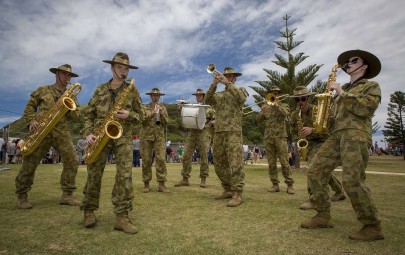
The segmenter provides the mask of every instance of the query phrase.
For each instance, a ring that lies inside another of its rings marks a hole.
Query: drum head
[[[205,107],[203,107],[196,105],[184,105],[182,108],[181,114],[183,126],[186,128],[197,129],[201,130],[204,128],[206,120]]]

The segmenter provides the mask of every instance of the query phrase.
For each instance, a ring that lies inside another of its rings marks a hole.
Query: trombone
[[[266,94],[265,98],[268,105],[275,105],[284,100],[288,98],[288,96],[290,95],[286,94],[280,96],[276,96],[276,95],[272,93],[267,93],[269,94]]]
[[[253,106],[256,105],[258,105],[262,104],[266,102],[265,100],[258,102],[247,106],[242,108],[243,116],[249,115],[250,114],[254,112],[259,112],[251,107]],[[253,109],[247,112],[243,112],[248,109]]]
[[[286,94],[279,96],[275,96],[275,94],[271,93],[267,93],[265,97],[265,100],[258,102],[255,103],[247,106],[242,109],[243,111],[250,108],[255,105],[258,105],[266,103],[268,105],[275,105],[284,100],[288,98],[288,96],[290,95]],[[252,110],[250,111],[242,114],[245,116],[249,114],[258,111]]]

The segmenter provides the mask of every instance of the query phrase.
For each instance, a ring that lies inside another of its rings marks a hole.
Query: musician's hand
[[[219,77],[221,79],[218,81],[226,86],[230,84],[230,83],[227,78],[223,75]]]
[[[335,82],[331,82],[333,83],[328,84],[328,90],[331,91],[335,90],[337,95],[341,95],[343,92],[342,87],[341,89],[340,83]]]
[[[261,114],[263,114],[263,111],[269,108],[269,105],[267,104],[263,104],[261,107],[262,110]]]
[[[303,136],[307,136],[311,134],[312,134],[313,130],[313,128],[309,127],[304,127],[300,130],[300,134]]]
[[[126,119],[129,115],[129,111],[122,109],[120,111],[119,109],[115,115],[116,117],[122,119]]]
[[[211,86],[216,88],[220,81],[218,79],[214,78],[212,83]]]
[[[29,130],[31,133],[35,131],[39,128],[39,124],[38,122],[34,120],[35,121],[32,121],[29,127]]]
[[[92,135],[94,134],[88,134],[90,135],[86,136],[86,140],[87,144],[95,144],[93,143],[97,140],[96,136]]]

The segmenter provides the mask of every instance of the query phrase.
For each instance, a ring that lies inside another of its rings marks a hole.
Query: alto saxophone
[[[81,90],[81,86],[78,82],[74,84],[70,84],[69,88],[65,90],[65,91],[54,105],[46,112],[42,115],[39,116],[37,120],[39,124],[38,129],[28,136],[28,137],[23,143],[21,150],[23,156],[26,156],[32,154],[43,140],[62,118],[68,111],[72,111],[76,110],[77,106],[74,100],[77,95]]]
[[[337,69],[341,67],[340,65],[336,64],[332,69],[330,75],[329,75],[325,93],[320,94],[316,94],[315,97],[317,97],[318,101],[318,105],[313,109],[313,124],[315,132],[319,134],[323,134],[328,132],[329,119],[331,103],[332,99],[333,93],[332,91],[328,91],[327,86],[329,84],[336,81],[337,71]]]
[[[94,134],[96,138],[95,142],[92,144],[88,144],[85,149],[85,154],[82,158],[89,164],[93,163],[98,157],[100,153],[103,149],[110,139],[117,139],[121,137],[123,132],[122,125],[116,120],[115,115],[119,109],[123,109],[125,102],[130,94],[134,87],[134,79],[130,79],[130,82],[124,81],[124,83],[126,86],[122,92],[121,92],[117,101],[113,106],[111,110],[106,117],[99,127],[95,130]]]
[[[297,121],[298,133],[298,137],[300,138],[297,142],[297,146],[300,150],[301,152],[301,156],[304,161],[306,158],[307,151],[308,141],[304,136],[300,136],[300,131],[303,127],[302,117],[301,112],[302,112],[300,109],[299,115]]]

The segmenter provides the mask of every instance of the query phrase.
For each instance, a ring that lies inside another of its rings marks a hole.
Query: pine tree
[[[269,81],[255,81],[261,86],[249,86],[259,95],[253,95],[257,103],[263,101],[266,95],[272,86],[278,86],[282,91],[284,93],[291,95],[295,87],[300,86],[307,86],[318,76],[316,74],[322,65],[311,65],[301,70],[296,73],[296,67],[308,57],[301,52],[295,55],[291,54],[293,50],[300,45],[304,41],[294,41],[294,38],[296,29],[289,30],[288,23],[290,16],[286,15],[283,19],[285,22],[285,31],[280,31],[281,37],[285,38],[286,41],[274,41],[278,48],[286,52],[288,58],[286,58],[279,54],[275,54],[276,60],[271,62],[287,70],[284,74],[265,68],[263,69],[267,74]],[[295,108],[295,103],[290,100],[289,105]]]
[[[390,102],[388,105],[388,118],[385,126],[386,130],[383,130],[383,133],[388,142],[396,145],[405,144],[405,126],[404,128],[405,122],[405,92],[397,91],[390,95]],[[405,160],[405,153],[404,158]]]

